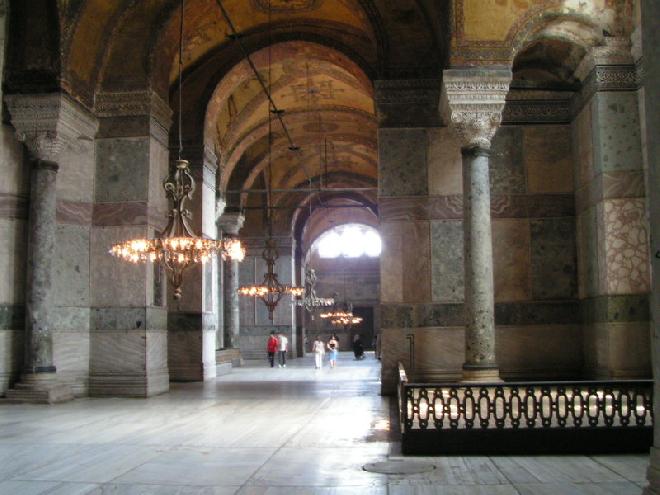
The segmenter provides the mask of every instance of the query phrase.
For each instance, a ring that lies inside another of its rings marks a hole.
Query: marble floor
[[[310,494],[343,495],[407,495],[614,494],[618,495],[639,494],[644,483],[647,455],[526,457],[461,457],[413,458],[413,462],[435,465],[434,471],[412,475],[384,475],[362,471],[364,463],[402,460],[392,427],[391,402],[379,396],[379,363],[370,355],[365,361],[354,361],[349,354],[341,355],[337,369],[314,370],[312,357],[290,361],[286,368],[270,368],[256,361],[205,384],[173,384],[171,393],[148,399],[80,399],[56,406],[0,405],[0,495],[72,495],[95,494],[132,495],[295,495]]]

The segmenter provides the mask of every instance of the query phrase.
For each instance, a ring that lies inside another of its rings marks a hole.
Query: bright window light
[[[348,224],[335,227],[321,235],[313,244],[312,249],[317,250],[321,258],[334,258],[341,257],[357,258],[362,256],[377,257],[381,254],[381,240],[377,231],[373,228],[365,225],[357,224]]]

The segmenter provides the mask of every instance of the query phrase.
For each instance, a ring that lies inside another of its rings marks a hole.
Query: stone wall
[[[272,322],[269,318],[268,311],[264,303],[259,298],[240,296],[240,346],[242,359],[267,359],[266,342],[271,331],[281,332],[289,338],[288,355],[292,359],[296,354],[295,308],[292,304],[290,295],[284,295],[275,309]],[[248,238],[241,236],[241,240],[247,247],[247,254],[239,269],[239,286],[261,283],[266,272],[266,264],[261,255],[263,248],[264,239]],[[291,285],[293,272],[293,253],[292,240],[285,238],[278,238],[279,257],[276,263],[275,270],[281,283]]]
[[[575,230],[570,127],[565,125],[508,125],[499,129],[492,143],[490,165],[497,358],[503,378],[553,378],[577,376],[582,368],[582,347],[577,296]],[[415,130],[386,129],[387,140],[379,143],[382,156],[389,154],[382,175],[396,169],[400,180],[392,181],[392,189],[381,189],[380,210],[384,249],[382,261],[383,392],[390,391],[397,360],[410,365],[410,341],[414,339],[414,366],[417,372],[448,379],[459,379],[464,361],[462,171],[460,145],[450,128],[435,127]],[[396,153],[409,158],[399,161],[400,169],[387,165],[391,157],[389,142],[401,149]]]
[[[30,186],[29,180],[30,168],[24,161],[22,145],[15,140],[13,127],[3,121],[0,130],[0,173],[3,178],[0,182],[0,273],[4,274],[0,283],[0,396],[4,395],[9,387],[18,377],[22,359],[23,348],[25,281],[26,250],[27,238],[26,227]],[[6,6],[2,5],[0,16],[0,72],[3,72],[6,34]],[[0,101],[3,95],[0,87]]]
[[[619,72],[633,76],[627,88],[619,84],[609,88],[599,80],[607,67],[595,67],[587,78],[572,127],[574,146],[578,245],[579,293],[584,330],[585,374],[590,377],[644,377],[650,374],[648,293],[650,289],[648,246],[648,224],[645,202],[645,188],[637,94],[634,85],[634,66],[615,68]],[[620,78],[619,82],[626,82],[627,78]]]
[[[354,307],[370,308],[373,313],[373,328],[367,328],[363,325],[357,325],[353,328],[347,329],[333,327],[328,321],[319,317],[320,310],[314,312],[314,320],[308,312],[304,311],[305,345],[305,352],[310,352],[315,335],[320,335],[323,340],[327,341],[332,333],[336,333],[339,338],[340,349],[346,351],[351,350],[353,335],[359,334],[365,348],[372,348],[374,333],[379,331],[380,306],[379,302],[380,288],[380,259],[363,257],[354,259],[347,258],[319,259],[316,255],[310,261],[315,270],[317,276],[316,293],[318,297],[332,297],[336,293],[339,304],[345,300],[352,303]]]

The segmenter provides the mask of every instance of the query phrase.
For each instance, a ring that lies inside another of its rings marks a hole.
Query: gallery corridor
[[[546,457],[467,457],[417,458],[404,460],[436,467],[427,473],[402,476],[364,472],[363,464],[387,460],[402,462],[392,424],[390,400],[379,396],[379,364],[371,354],[363,361],[354,361],[349,353],[341,355],[337,369],[314,370],[312,357],[291,361],[286,368],[269,368],[265,362],[250,362],[213,382],[173,385],[171,393],[148,399],[79,399],[57,406],[19,405],[0,404],[0,495],[27,495],[48,494],[69,495],[96,494],[130,495],[147,494],[186,495],[393,494],[472,494],[495,495],[524,494],[639,494],[644,482],[648,456]]]

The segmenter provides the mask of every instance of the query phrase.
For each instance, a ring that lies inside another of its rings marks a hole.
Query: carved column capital
[[[80,139],[92,140],[95,136],[98,129],[98,122],[94,117],[67,96],[61,93],[25,95],[16,94],[4,96],[11,118],[11,122],[16,132],[17,139],[25,143],[34,159],[56,162],[58,154],[66,147],[76,147]]]
[[[451,69],[443,71],[443,82],[442,111],[448,124],[456,130],[464,147],[478,146],[486,149],[490,149],[490,142],[501,122],[505,101],[512,75],[510,69]]]
[[[225,212],[217,219],[217,225],[224,232],[231,235],[238,235],[239,231],[243,227],[245,220],[244,215],[239,212]]]

